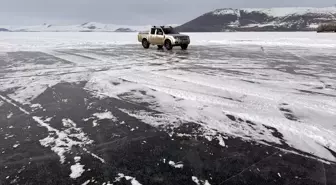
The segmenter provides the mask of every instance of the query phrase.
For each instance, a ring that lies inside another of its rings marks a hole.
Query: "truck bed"
[[[142,42],[143,38],[147,38],[149,34],[149,32],[147,31],[142,31],[138,33],[138,41],[141,42]]]

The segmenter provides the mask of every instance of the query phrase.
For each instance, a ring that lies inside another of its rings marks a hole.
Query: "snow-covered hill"
[[[90,22],[86,23],[77,25],[57,25],[45,24],[33,26],[0,26],[0,28],[7,29],[8,31],[19,32],[116,32],[114,31],[121,32],[143,31],[150,29],[148,28],[152,27],[149,25],[141,26],[119,25],[110,24],[106,24],[95,22]],[[178,25],[174,25],[172,26],[176,26]]]
[[[265,9],[259,8],[254,8],[234,9],[230,8],[218,9],[207,13],[197,18],[178,27],[180,31],[307,31],[316,29],[319,24],[336,21],[336,7],[317,8],[307,7],[285,7],[283,8],[271,8]]]

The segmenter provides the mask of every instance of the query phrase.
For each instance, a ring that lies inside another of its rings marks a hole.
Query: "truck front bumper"
[[[190,44],[190,40],[188,39],[183,40],[179,39],[174,39],[176,40],[172,43],[174,46],[189,45]]]

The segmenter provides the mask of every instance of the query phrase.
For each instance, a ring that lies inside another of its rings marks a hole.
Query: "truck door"
[[[156,29],[155,28],[151,28],[149,36],[149,38],[148,38],[150,43],[152,44],[156,44],[154,43],[155,41],[156,34],[155,36]]]
[[[159,45],[163,45],[164,41],[164,33],[162,29],[161,28],[157,28],[156,31],[156,35],[155,44]]]

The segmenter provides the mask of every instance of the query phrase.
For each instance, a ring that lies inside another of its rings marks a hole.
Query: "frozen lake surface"
[[[0,50],[35,50],[50,49],[93,48],[105,46],[105,47],[117,45],[132,44],[138,44],[137,39],[137,33],[110,33],[104,32],[100,33],[66,32],[25,32],[19,33],[13,32],[2,32],[0,35]],[[191,44],[194,45],[246,45],[281,46],[306,47],[315,48],[317,51],[326,48],[335,48],[336,46],[335,39],[336,41],[336,34],[308,32],[292,32],[288,33],[278,32],[232,32],[228,33],[185,33],[191,36]]]
[[[246,184],[250,183],[285,184],[336,184],[336,34],[297,33],[189,33],[192,43],[185,52],[176,46],[172,51],[159,50],[154,46],[145,51],[137,40],[136,33],[0,33],[0,137],[3,141],[0,145],[0,182],[17,184],[30,183],[68,184],[75,183],[87,183],[114,184],[126,182],[145,184],[174,184],[184,182],[188,184]],[[37,172],[42,165],[44,170]]]

